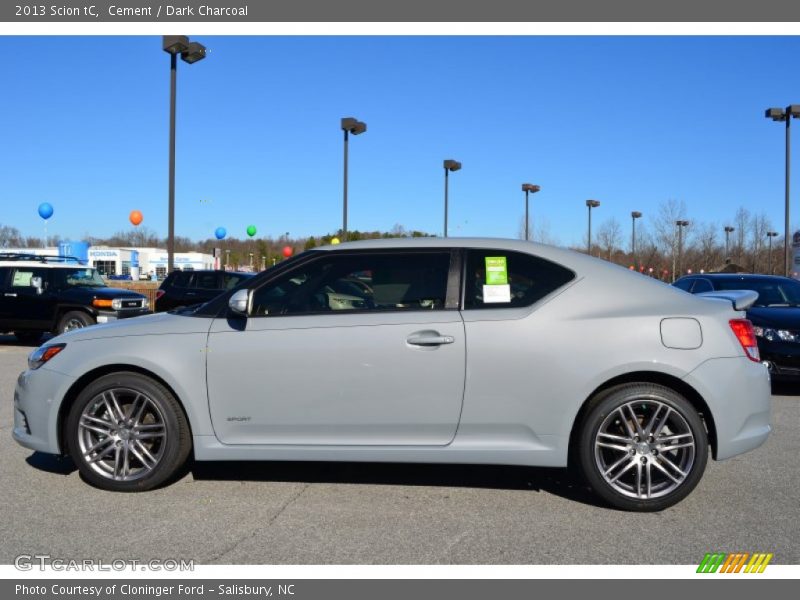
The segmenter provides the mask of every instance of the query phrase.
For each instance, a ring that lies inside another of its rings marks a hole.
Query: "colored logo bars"
[[[763,573],[769,563],[773,557],[773,553],[733,553],[729,554],[723,553],[706,553],[703,559],[697,569],[696,573],[737,573],[741,572],[746,573]]]

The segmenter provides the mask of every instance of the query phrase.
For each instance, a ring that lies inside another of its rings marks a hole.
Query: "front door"
[[[318,258],[300,265],[253,291],[249,318],[217,318],[211,327],[207,351],[207,375],[210,410],[216,435],[225,444],[444,445],[453,440],[460,415],[464,385],[466,352],[463,322],[458,311],[447,306],[449,251],[374,253],[320,252]]]

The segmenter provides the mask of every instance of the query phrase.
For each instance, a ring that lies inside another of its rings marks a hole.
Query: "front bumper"
[[[27,370],[19,375],[14,394],[14,422],[12,436],[22,446],[37,451],[54,454],[60,454],[58,427],[58,415],[61,403],[69,388],[75,382],[74,378],[43,366],[35,370]]]
[[[123,319],[140,316],[151,314],[154,312],[148,309],[125,309],[127,310],[109,311],[97,311],[96,319],[97,323],[108,323]]]
[[[712,359],[705,362],[684,378],[705,400],[710,410],[716,432],[715,459],[723,460],[756,448],[763,444],[771,431],[771,389],[769,372],[763,364],[754,362],[745,357]]]

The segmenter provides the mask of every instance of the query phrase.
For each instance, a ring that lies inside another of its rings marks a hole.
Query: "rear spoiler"
[[[751,290],[729,290],[725,291],[716,291],[699,293],[695,295],[710,298],[714,298],[727,300],[731,302],[735,310],[743,311],[752,306],[759,297],[758,292]]]

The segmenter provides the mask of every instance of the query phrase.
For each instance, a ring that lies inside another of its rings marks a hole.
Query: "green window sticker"
[[[508,280],[507,259],[504,255],[503,257],[485,257],[486,273],[486,285],[508,285]]]

